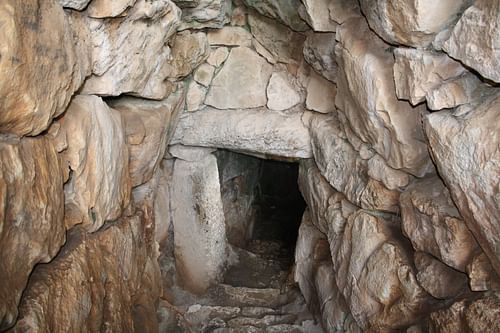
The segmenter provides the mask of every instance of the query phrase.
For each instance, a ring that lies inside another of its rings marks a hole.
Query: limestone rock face
[[[0,329],[4,329],[15,323],[17,315],[17,307],[29,276],[36,263],[49,262],[57,253],[65,240],[63,179],[60,164],[57,153],[51,141],[44,137],[35,139],[25,138],[20,140],[0,141],[0,209],[0,281]]]
[[[330,18],[339,25],[350,19],[350,18],[361,17],[361,14],[358,2],[349,0],[330,0],[327,8],[329,12]]]
[[[100,228],[104,222],[118,218],[129,202],[131,182],[129,177],[128,162],[129,157],[124,134],[122,119],[119,112],[109,108],[99,97],[93,96],[79,95],[74,97],[66,113],[58,122],[53,130],[56,139],[56,148],[60,152],[63,163],[63,170],[69,174],[69,180],[65,185],[66,222],[68,226],[82,223],[87,230],[94,231]]]
[[[158,102],[154,101],[149,101],[135,98],[125,97],[113,102],[111,106],[122,115],[124,126],[124,133],[128,147],[129,155],[129,166],[130,176],[132,187],[145,183],[151,179],[165,153],[166,147],[174,131],[174,126],[177,122],[184,101],[182,93],[179,92],[170,96],[166,100]]]
[[[417,282],[416,274],[413,270],[405,245],[401,243],[398,235],[397,222],[388,220],[379,216],[372,215],[367,212],[362,210],[350,216],[343,232],[333,237],[329,237],[330,244],[340,243],[338,251],[332,254],[334,269],[337,273],[336,280],[338,286],[345,298],[356,321],[363,330],[370,328],[376,331],[392,329],[416,322],[424,309],[429,305],[430,297]]]
[[[432,43],[436,35],[443,30],[451,26],[457,20],[457,16],[472,2],[469,0],[445,0],[437,2],[430,0],[418,1],[420,0],[384,0],[380,1],[374,0],[360,0],[361,8],[371,27],[377,34],[390,43],[395,44],[401,44],[416,47],[425,47]]]
[[[269,83],[267,87],[267,99],[268,97],[267,107],[272,110],[282,111],[290,108],[298,104],[301,100],[300,96],[292,84],[287,76],[285,72],[279,72],[277,73],[273,73],[270,79]]]
[[[479,250],[476,242],[452,201],[447,189],[438,177],[432,177],[415,182],[409,186],[400,197],[401,202],[402,228],[407,237],[411,240],[413,246],[416,250],[429,253],[451,267],[464,272],[467,264],[471,261],[475,252]]]
[[[53,118],[64,112],[73,94],[81,85],[85,77],[88,73],[88,69],[81,65],[73,41],[73,37],[69,22],[60,5],[55,0],[39,1],[31,0],[20,3],[15,0],[5,0],[0,5],[1,28],[0,36],[1,46],[0,71],[1,75],[0,86],[0,134],[11,133],[17,135],[36,135],[47,129]]]
[[[340,70],[337,81],[338,89],[336,104],[345,116],[347,125],[353,132],[348,139],[353,140],[352,135],[356,136],[364,142],[370,143],[375,151],[384,158],[389,166],[395,169],[399,169],[417,176],[421,176],[426,173],[431,163],[423,136],[421,122],[421,116],[426,112],[424,107],[412,108],[408,103],[398,100],[395,94],[393,75],[392,71],[394,59],[389,47],[374,35],[361,19],[352,19],[342,25],[336,33],[339,40],[336,51]]]
[[[308,83],[307,88],[306,108],[310,110],[316,111],[322,113],[329,113],[335,111],[335,98],[337,90],[335,85],[321,76],[312,71]]]
[[[175,208],[172,216],[174,232],[176,266],[180,282],[188,289],[196,293],[203,293],[212,284],[220,280],[223,267],[226,261],[226,249],[227,243],[225,229],[224,217],[216,158],[209,154],[200,160],[191,162],[180,160],[176,160],[174,165],[172,191],[172,203]]]
[[[258,15],[249,14],[248,19],[251,32],[257,41],[279,62],[296,64],[302,62],[302,54],[303,44],[305,40],[305,36],[299,33],[297,33],[285,26],[269,18]]]
[[[172,50],[171,59],[168,63],[169,67],[169,77],[176,79],[182,78],[188,75],[208,57],[209,45],[207,37],[204,33],[184,31],[175,35],[172,45]]]
[[[127,8],[131,7],[135,4],[137,0],[115,0],[111,1],[103,0],[92,0],[90,4],[87,8],[86,12],[90,17],[99,18],[114,17],[119,16],[123,14]]]
[[[20,306],[20,315],[13,332],[37,331],[46,332],[68,332],[73,330],[96,331],[110,329],[122,331],[134,331],[153,332],[157,331],[157,324],[155,307],[159,293],[159,271],[155,253],[153,229],[150,221],[141,215],[123,219],[103,230],[90,234],[78,227],[72,230],[69,234],[67,243],[56,259],[49,264],[37,267],[32,276]]]
[[[232,6],[230,0],[200,0],[188,5],[182,7],[182,23],[180,27],[181,30],[190,29],[215,28],[221,28],[225,23],[229,22],[229,16]]]
[[[496,93],[490,96],[485,96],[482,102],[471,105],[460,106],[456,111],[444,111],[431,114],[424,119],[425,130],[429,139],[430,150],[440,174],[448,188],[452,197],[467,225],[482,248],[488,256],[497,272],[500,272],[500,225],[496,222],[500,221],[500,212],[498,200],[498,179],[500,179],[500,153],[498,146],[500,139],[500,94]]]
[[[314,31],[325,32],[335,32],[337,24],[330,16],[329,12],[328,7],[330,0],[305,0],[301,2],[303,2],[304,6],[304,10],[301,12],[299,12],[307,23],[312,27]]]
[[[450,38],[445,43],[443,47],[450,56],[459,60],[466,65],[475,69],[484,77],[496,82],[500,82],[500,1],[496,0],[482,0],[475,1],[473,5],[466,10],[454,28]]]
[[[222,148],[256,154],[263,157],[267,155],[290,158],[308,158],[312,156],[309,133],[302,120],[302,113],[293,113],[286,115],[276,112],[263,109],[245,110],[219,110],[207,107],[199,111],[187,113],[182,115],[176,130],[172,143],[180,143],[185,145]]]
[[[431,332],[472,332],[476,333],[483,332],[495,332],[500,330],[500,325],[498,318],[500,315],[500,295],[497,293],[490,293],[479,299],[467,299],[456,302],[450,308],[438,311],[431,314],[430,319],[429,328]]]
[[[226,109],[249,108],[264,106],[267,102],[266,91],[267,84],[271,75],[272,67],[262,58],[257,53],[246,47],[238,47],[231,50],[230,54],[223,67],[216,75],[213,81],[205,102],[208,105],[221,109]]]
[[[315,161],[323,175],[336,190],[345,194],[349,201],[363,208],[374,209],[389,211],[399,211],[398,204],[399,192],[390,190],[380,182],[370,178],[368,175],[368,168],[367,161],[361,158],[359,154],[345,138],[345,135],[339,127],[338,120],[334,117],[322,117],[316,116],[312,118],[310,126],[311,139],[311,143]]]
[[[307,25],[299,16],[298,10],[302,5],[300,0],[281,1],[279,0],[242,0],[249,7],[256,9],[262,15],[275,19],[297,31],[302,31],[307,30]]]
[[[336,42],[334,33],[316,33],[314,34],[309,34],[305,40],[303,52],[304,58],[314,69],[324,77],[332,82],[336,82],[337,70],[337,64],[335,58],[335,50]]]
[[[163,0],[152,2],[144,0],[137,0],[135,6],[131,8],[125,17],[107,20],[88,18],[82,18],[90,28],[92,51],[92,76],[85,82],[82,93],[106,96],[116,96],[124,93],[154,99],[164,99],[168,93],[166,78],[169,74],[167,61],[171,53],[167,43],[176,30],[180,20],[180,11],[170,0]]]
[[[59,3],[64,7],[73,9],[77,10],[81,10],[85,9],[91,0],[58,0]]]

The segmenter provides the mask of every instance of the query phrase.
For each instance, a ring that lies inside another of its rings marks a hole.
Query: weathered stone
[[[211,65],[216,67],[220,67],[225,61],[229,55],[229,51],[227,47],[217,47],[219,48],[212,49],[207,59],[207,63]]]
[[[500,153],[498,146],[500,139],[500,94],[496,93],[490,96],[484,96],[482,101],[472,105],[464,105],[453,111],[442,111],[428,115],[424,120],[425,130],[429,140],[429,145],[431,153],[441,176],[450,191],[451,196],[464,220],[478,242],[489,258],[496,271],[500,274],[500,223],[500,211],[498,201],[498,179],[500,179]]]
[[[17,307],[23,291],[33,268],[36,264],[49,262],[57,253],[65,240],[65,228],[63,220],[64,212],[64,198],[62,172],[57,153],[52,143],[47,139],[42,137],[35,139],[25,138],[20,140],[0,141],[0,209],[0,281],[0,329],[5,329],[14,324],[18,313]]]
[[[474,4],[465,11],[454,28],[450,38],[444,43],[443,48],[450,56],[459,60],[466,65],[477,70],[483,77],[500,83],[500,1],[496,0],[480,0],[474,2]]]
[[[65,200],[66,222],[68,227],[82,223],[87,230],[92,231],[98,230],[105,222],[117,219],[129,202],[131,185],[129,176],[128,163],[129,156],[124,134],[121,115],[118,111],[109,108],[99,97],[88,95],[79,95],[74,97],[67,111],[53,130],[55,136],[56,148],[61,154],[63,162],[63,168],[70,172],[69,182],[65,184]]]
[[[207,36],[210,45],[215,45],[238,46],[242,46],[251,47],[251,42],[252,36],[250,32],[242,27],[238,27],[226,26],[221,29],[213,30],[208,32]]]
[[[197,147],[189,146],[185,146],[177,144],[169,146],[169,152],[173,157],[189,162],[196,162],[205,159],[207,155],[211,154],[217,150],[214,148]]]
[[[194,81],[191,81],[188,86],[187,90],[186,101],[186,111],[194,111],[199,110],[202,106],[205,99],[207,93],[206,88],[199,84]]]
[[[301,100],[300,96],[293,85],[291,83],[285,72],[280,72],[276,73],[273,73],[269,81],[267,88],[267,107],[272,110],[282,111],[290,108],[298,104]]]
[[[424,101],[428,94],[446,81],[459,76],[467,71],[459,62],[450,59],[446,54],[419,49],[405,48],[396,48],[394,51],[395,60],[394,67],[394,77],[397,97],[401,99],[405,99],[410,101],[412,105],[416,105]]]
[[[363,330],[369,329],[379,331],[394,329],[410,325],[418,320],[426,308],[430,310],[430,297],[417,282],[416,274],[399,231],[397,227],[397,222],[361,210],[350,216],[347,223],[341,233],[334,233],[329,239],[332,248],[333,268],[336,273],[336,282],[349,306],[356,321]]]
[[[207,107],[199,111],[182,115],[172,143],[180,143],[185,145],[222,148],[249,153],[290,158],[308,158],[312,156],[308,130],[302,121],[302,113],[293,113],[286,115],[262,109],[248,110],[219,110]]]
[[[316,111],[322,113],[329,113],[335,111],[335,98],[337,90],[335,85],[321,76],[316,73],[315,71],[311,71],[311,73],[307,87],[306,108],[310,110]]]
[[[395,94],[393,75],[392,71],[394,59],[389,47],[374,35],[362,19],[352,19],[340,26],[337,32],[339,43],[336,50],[338,63],[340,68],[337,81],[338,89],[336,104],[345,116],[346,126],[353,130],[348,140],[352,141],[356,136],[364,142],[370,143],[375,151],[384,158],[389,166],[419,176],[424,175],[430,167],[431,163],[423,136],[421,122],[421,116],[426,112],[424,107],[412,108],[408,103],[398,100]]]
[[[409,186],[400,198],[402,222],[402,229],[416,250],[429,253],[451,267],[464,272],[467,264],[471,261],[473,256],[478,249],[477,243],[462,219],[453,202],[447,189],[438,177],[434,176],[416,182]]]
[[[120,111],[124,124],[126,142],[129,149],[129,169],[132,186],[137,186],[150,180],[158,166],[165,153],[166,146],[171,137],[181,109],[182,110],[184,103],[183,93],[179,91],[163,101],[149,101],[141,99],[126,97],[114,101],[110,104],[112,108]]]
[[[135,4],[137,0],[115,0],[111,1],[103,0],[92,0],[86,10],[86,14],[90,16],[90,17],[99,18],[122,16],[127,9],[131,7]]]
[[[430,294],[434,297],[440,299],[446,299],[455,297],[464,290],[467,284],[467,275],[454,270],[440,261],[429,255],[422,252],[416,252],[414,259],[417,272],[417,279],[421,286]]]
[[[229,14],[232,8],[230,0],[199,0],[195,6],[184,7],[182,13],[182,22],[183,22],[179,28],[180,30],[191,29],[214,28],[222,28],[225,24],[229,22]]]
[[[478,77],[470,72],[467,72],[462,75],[444,82],[435,89],[431,90],[426,96],[428,108],[432,110],[450,109],[461,105],[473,102],[477,98],[484,94],[483,90],[488,90],[488,86],[481,81]]]
[[[461,333],[470,332],[478,333],[487,332],[498,332],[500,329],[500,322],[498,319],[500,316],[500,297],[498,293],[492,293],[484,296],[476,300],[471,300],[467,299],[456,302],[450,308],[438,311],[431,314],[429,322],[429,326],[430,332],[440,332],[453,333],[457,332]]]
[[[472,291],[500,290],[500,277],[495,271],[486,255],[482,251],[480,254],[476,255],[468,265],[466,269],[467,273],[469,276],[469,284]]]
[[[222,69],[216,75],[213,81],[205,102],[208,105],[221,109],[226,109],[249,108],[263,106],[267,104],[266,90],[267,84],[271,75],[272,67],[262,58],[256,53],[250,49],[245,47],[237,47],[232,50]]]
[[[334,115],[328,116],[322,116],[318,115],[311,118],[310,129],[311,143],[315,161],[322,174],[337,191],[341,192],[353,203],[364,208],[391,211],[395,212],[399,210],[398,204],[399,192],[389,190],[380,182],[368,177],[368,170],[367,161],[362,159],[358,153],[346,139],[338,123],[338,119]]]
[[[371,178],[381,182],[390,190],[399,190],[405,188],[409,183],[411,179],[410,175],[404,172],[397,170],[393,169],[387,165],[384,159],[378,154],[374,154],[368,161],[368,176]],[[360,155],[363,159],[362,150],[360,150]]]
[[[247,21],[246,16],[248,11],[247,7],[242,4],[243,3],[237,3],[231,14],[231,25],[234,26],[243,26],[243,27],[247,25]]]
[[[182,78],[188,75],[208,57],[209,47],[208,40],[205,33],[197,32],[191,33],[190,31],[184,31],[177,34],[172,44],[172,59],[169,61],[170,71],[169,77],[177,79]]]
[[[200,84],[206,87],[208,87],[210,84],[214,75],[215,69],[215,67],[206,63],[205,63],[201,65],[195,70],[195,71],[193,75],[193,79]]]
[[[172,212],[173,212],[173,207],[171,207],[172,188],[171,184],[172,184],[173,169],[174,159],[164,160],[160,164],[158,172],[158,178],[157,191],[154,200],[154,210],[155,232],[155,238],[158,243],[162,245],[163,242],[168,242],[168,238]]]
[[[324,77],[332,82],[336,82],[337,68],[337,64],[335,58],[335,47],[336,45],[335,34],[331,33],[312,33],[307,35],[303,51],[304,59],[319,73]]]
[[[264,48],[272,54],[277,61],[285,63],[299,63],[302,59],[302,51],[305,38],[302,34],[295,32],[273,20],[262,16],[252,14],[248,16],[251,33],[259,43],[261,43]]]
[[[126,17],[107,20],[88,18],[83,18],[90,29],[92,52],[92,75],[85,83],[82,90],[83,94],[95,94],[105,96],[117,96],[125,93],[146,98],[159,99],[165,98],[169,91],[167,82],[165,80],[169,73],[167,61],[171,54],[167,42],[175,32],[180,20],[180,11],[170,0],[163,0],[152,3],[145,0],[137,0],[136,4],[128,13]]]
[[[175,209],[172,216],[174,231],[175,253],[176,266],[180,284],[195,293],[203,293],[211,285],[220,281],[223,268],[227,258],[226,251],[227,242],[225,231],[224,217],[216,158],[212,155],[207,155],[204,159],[194,162],[183,161],[179,159],[175,161],[173,175],[172,194],[172,204]]]
[[[330,0],[303,0],[304,7],[298,7],[305,9],[299,12],[300,16],[311,26],[314,31],[325,32],[335,32],[337,27],[337,23],[331,19],[328,7]]]
[[[415,0],[384,0],[380,1],[372,0],[361,0],[360,2],[362,11],[366,16],[371,28],[380,36],[391,44],[401,44],[416,47],[424,47],[430,45],[439,32],[453,25],[456,21],[458,16],[471,2],[470,0],[445,0],[437,2],[430,0],[419,1]]]
[[[297,9],[303,6],[300,0],[281,1],[277,0],[242,0],[247,6],[255,9],[262,15],[273,18],[297,31],[304,31],[308,29],[307,25],[300,17]]]
[[[361,14],[358,2],[349,0],[330,0],[328,5],[328,9],[331,20],[332,20],[338,24],[342,24],[346,21],[351,18],[357,17],[361,17]]]
[[[155,254],[154,227],[149,219],[139,216],[135,216],[118,221],[105,229],[89,235],[79,227],[73,229],[68,236],[68,240],[58,257],[48,264],[37,267],[31,277],[20,306],[20,314],[13,332],[39,331],[46,332],[69,332],[74,330],[93,331],[114,329],[125,332],[139,331],[154,332],[158,330],[155,308],[160,290],[158,265]]]
[[[0,71],[1,75],[0,86],[0,133],[10,133],[18,135],[36,135],[47,129],[54,118],[64,112],[74,92],[79,88],[88,72],[88,68],[83,67],[78,59],[77,50],[73,44],[73,37],[69,22],[60,5],[54,0],[41,1],[29,0],[22,3],[16,0],[4,0],[0,5],[1,28],[0,36],[1,46]],[[86,54],[81,54],[83,60]]]
[[[69,8],[77,10],[82,10],[86,8],[88,4],[91,0],[58,0],[62,7]]]

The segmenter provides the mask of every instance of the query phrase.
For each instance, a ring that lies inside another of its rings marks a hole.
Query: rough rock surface
[[[312,156],[309,133],[302,120],[302,113],[293,113],[286,115],[264,109],[242,110],[219,110],[208,107],[202,110],[182,115],[174,136],[172,143],[180,143],[186,145],[224,148],[249,153],[258,154],[263,157],[267,155],[272,156],[290,158],[308,158]]]
[[[172,194],[172,204],[175,209],[172,216],[174,232],[176,266],[180,281],[186,288],[196,293],[203,293],[212,284],[220,280],[223,267],[227,259],[226,250],[227,242],[225,230],[224,217],[216,158],[212,155],[207,155],[199,161],[188,162],[179,159],[175,161],[173,175]]]
[[[383,157],[392,168],[402,170],[420,177],[426,173],[431,163],[423,136],[421,122],[421,117],[425,112],[425,108],[412,108],[408,103],[398,100],[395,94],[393,75],[392,71],[394,60],[390,47],[382,42],[368,27],[361,19],[352,19],[342,25],[337,32],[338,42],[336,52],[340,69],[337,82],[338,90],[336,104],[345,116],[348,125],[356,136],[364,142],[370,143],[375,151]]]
[[[271,75],[272,68],[267,62],[251,49],[246,47],[238,47],[231,50],[230,54],[223,67],[216,75],[207,96],[205,103],[219,109],[226,109],[249,108],[264,106],[267,102],[266,91],[267,84]]]
[[[220,29],[209,31],[207,34],[208,40],[210,45],[215,45],[238,46],[242,46],[251,47],[251,42],[252,36],[249,31],[241,27],[235,27],[227,26]]]
[[[337,27],[337,23],[331,17],[329,12],[328,7],[330,0],[303,0],[304,10],[299,12],[304,20],[312,27],[314,31],[325,32],[335,32]]]
[[[82,223],[88,231],[94,231],[98,229],[107,221],[117,219],[129,202],[131,182],[129,177],[128,164],[129,158],[121,116],[119,112],[108,107],[99,97],[87,95],[79,95],[74,97],[66,113],[58,122],[51,132],[55,135],[56,149],[60,152],[63,163],[62,167],[69,179],[65,186],[65,196],[66,224],[70,226]]]
[[[308,34],[304,44],[303,55],[304,53],[304,59],[319,73],[324,77],[332,82],[336,82],[337,68],[337,64],[335,58],[335,50],[336,42],[334,33],[316,33],[312,34]]]
[[[215,28],[221,28],[225,23],[229,22],[229,13],[231,9],[231,0],[200,0],[195,2],[193,6],[183,6],[182,15],[182,23],[180,27],[181,30],[190,29]]]
[[[316,111],[322,113],[329,113],[335,111],[335,106],[336,86],[321,76],[312,71],[307,86],[306,108],[310,110]]]
[[[167,61],[171,53],[167,43],[170,38],[175,32],[180,20],[180,11],[170,0],[163,0],[152,3],[145,0],[138,0],[136,5],[128,12],[127,16],[110,20],[87,18],[82,18],[90,28],[90,33],[92,49],[92,75],[84,84],[82,93],[106,96],[116,96],[124,93],[154,99],[164,99],[168,93],[168,88],[165,79],[169,74]],[[136,57],[139,53],[142,57]]]
[[[498,146],[500,139],[500,94],[496,93],[491,96],[485,96],[484,100],[474,105],[465,105],[460,107],[455,111],[444,111],[431,114],[425,118],[425,130],[429,139],[431,153],[441,176],[450,191],[451,196],[470,230],[491,261],[496,271],[500,273],[500,225],[496,222],[500,220],[500,212],[498,200],[498,179],[500,179],[500,153]]]
[[[86,8],[88,4],[91,0],[58,0],[59,3],[64,7],[73,9],[78,10],[82,10]]]
[[[301,98],[295,87],[292,84],[287,76],[285,72],[279,72],[277,73],[273,73],[269,81],[267,88],[267,107],[272,110],[281,111],[288,109],[298,104],[301,100]]]
[[[172,43],[172,51],[171,58],[168,62],[169,73],[169,77],[177,79],[187,76],[208,57],[209,45],[207,37],[204,33],[196,32],[184,31],[175,35],[175,38]]]
[[[17,316],[17,306],[32,270],[36,263],[49,262],[57,253],[65,240],[63,179],[59,160],[55,149],[51,141],[44,137],[35,139],[25,138],[20,140],[0,141],[0,209],[0,278],[3,282],[0,286],[0,329],[4,329],[13,324]]]
[[[445,43],[443,47],[446,52],[455,58],[478,71],[483,77],[500,83],[500,1],[496,0],[482,0],[475,1],[473,5],[466,10],[454,28],[450,38]]]
[[[18,135],[36,135],[47,129],[54,118],[61,114],[67,107],[74,92],[79,88],[88,72],[88,68],[81,66],[76,49],[73,43],[73,36],[68,19],[61,7],[55,0],[40,1],[30,0],[21,4],[15,0],[7,0],[0,3],[1,30],[0,35],[1,45],[0,71],[2,79],[0,85],[0,133],[10,133]]]
[[[127,9],[135,4],[137,0],[116,0],[112,1],[102,0],[92,0],[88,7],[87,6],[86,12],[90,17],[99,18],[122,16]]]
[[[122,219],[105,229],[89,235],[80,228],[75,228],[69,233],[67,242],[58,257],[49,264],[39,266],[35,269],[20,306],[20,315],[13,332],[37,331],[48,332],[65,332],[75,330],[95,331],[113,329],[124,331],[134,331],[153,332],[157,331],[157,323],[155,309],[159,293],[159,273],[154,244],[154,228],[146,216],[140,215]]]
[[[243,0],[246,6],[256,9],[261,14],[268,17],[273,18],[288,26],[294,30],[299,31],[303,31],[307,29],[307,24],[300,18],[298,10],[302,5],[300,0],[281,1],[277,0]]]
[[[469,0],[445,0],[437,2],[435,1],[404,0],[400,1],[396,0],[360,0],[361,8],[371,27],[375,32],[391,44],[401,44],[416,47],[425,47],[431,44],[437,34],[443,30],[453,25],[456,21],[458,15],[472,2]]]

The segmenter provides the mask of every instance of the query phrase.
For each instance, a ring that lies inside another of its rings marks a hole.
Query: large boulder
[[[54,0],[40,1],[28,0],[21,3],[16,0],[5,0],[0,3],[0,24],[2,28],[0,32],[1,45],[0,50],[0,134],[10,133],[18,135],[36,135],[47,129],[54,118],[64,112],[74,92],[79,89],[89,71],[80,62],[79,57],[85,60],[85,54],[78,54],[73,42],[73,36],[69,21],[59,3]]]
[[[464,105],[453,111],[442,111],[428,115],[424,120],[425,131],[429,140],[429,145],[431,153],[441,176],[450,191],[451,196],[464,220],[478,242],[490,259],[496,271],[500,273],[500,210],[498,198],[499,192],[498,181],[500,177],[500,152],[498,148],[500,141],[500,93],[494,93],[489,96],[484,96],[482,101],[469,105]]]
[[[58,252],[65,240],[63,178],[58,155],[51,141],[46,138],[42,137],[35,139],[25,138],[20,140],[6,141],[0,141],[0,204],[0,281],[0,330],[4,330],[16,321],[18,304],[32,270],[36,264],[49,262]]]

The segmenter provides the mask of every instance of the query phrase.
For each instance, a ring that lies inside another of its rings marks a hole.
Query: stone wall
[[[218,281],[229,256],[224,210],[224,183],[229,180],[217,166],[214,150],[227,149],[262,158],[300,162],[299,185],[308,206],[298,235],[295,279],[327,332],[385,331],[500,332],[500,212],[499,195],[500,163],[500,0],[425,1],[399,0],[291,0],[153,0],[3,0],[0,5],[0,270],[0,330],[25,331],[158,331],[156,311],[160,296],[168,300],[169,288],[181,286],[199,293]]]

